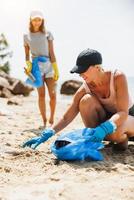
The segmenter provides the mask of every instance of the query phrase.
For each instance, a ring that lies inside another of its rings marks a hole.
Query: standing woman
[[[45,92],[45,87],[47,87],[50,99],[50,112],[49,123],[51,126],[54,122],[54,118],[56,103],[56,92],[55,88],[57,79],[58,81],[59,75],[58,68],[56,62],[56,60],[53,47],[53,36],[51,32],[47,31],[45,25],[45,21],[42,12],[38,11],[32,11],[30,15],[29,32],[28,34],[24,34],[24,40],[25,56],[27,67],[26,69],[27,73],[30,73],[32,69],[32,63],[30,60],[30,52],[32,56],[32,61],[37,58],[40,57],[45,58],[48,60],[45,62],[38,62],[39,69],[43,80],[43,86],[37,88],[38,94],[38,103],[41,115],[43,120],[44,126],[45,128],[47,121],[46,113]]]

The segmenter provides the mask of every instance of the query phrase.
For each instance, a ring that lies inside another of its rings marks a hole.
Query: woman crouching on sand
[[[97,142],[103,141],[105,139],[117,144],[113,145],[116,149],[123,150],[127,149],[128,142],[128,138],[134,136],[134,104],[128,92],[128,87],[127,80],[125,74],[117,70],[113,71],[109,70],[104,70],[102,66],[102,56],[98,51],[90,49],[86,49],[80,53],[78,57],[76,62],[76,66],[71,70],[71,73],[76,73],[80,75],[84,80],[83,84],[75,94],[71,104],[65,113],[61,118],[57,124],[53,125],[51,130],[49,129],[44,130],[43,134],[37,138],[40,140],[31,140],[25,143],[25,146],[31,146],[35,143],[37,147],[41,143],[46,141],[50,137],[63,129],[75,118],[78,113],[81,115],[84,125],[91,128],[86,134],[90,136],[89,139],[90,141]]]

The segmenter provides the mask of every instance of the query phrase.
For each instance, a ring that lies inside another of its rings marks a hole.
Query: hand
[[[94,128],[83,128],[82,135],[89,140],[90,137],[93,136],[94,130]]]
[[[27,147],[26,146],[31,148],[34,149],[42,143],[46,141],[55,134],[55,131],[53,129],[49,128],[48,128],[43,131],[42,132],[40,136],[38,137],[34,137],[36,138],[31,139],[23,144],[23,147]]]
[[[113,133],[117,128],[116,124],[115,123],[110,121],[107,121],[105,122],[101,124],[99,124],[101,125],[97,127],[92,129],[92,135],[90,139],[89,140],[93,142],[100,142],[108,135]]]
[[[59,77],[59,72],[58,67],[56,62],[53,62],[52,65],[54,72],[54,80],[57,81]]]
[[[32,65],[31,61],[26,61],[26,63],[27,67],[25,68],[23,69],[25,69],[25,73],[28,75],[31,71],[32,69]]]

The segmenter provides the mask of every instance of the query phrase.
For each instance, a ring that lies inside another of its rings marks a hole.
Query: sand
[[[47,142],[43,144],[36,150],[32,150],[28,148],[24,149],[21,146],[27,139],[37,135],[40,133],[39,128],[42,124],[41,118],[38,109],[36,96],[32,96],[25,98],[20,97],[20,105],[7,105],[7,99],[0,98],[0,110],[3,115],[0,116],[0,200],[76,200],[100,200],[104,199],[109,200],[134,200],[134,143],[129,141],[129,147],[127,151],[118,153],[112,151],[111,147],[103,148],[104,161],[96,162],[89,162],[85,161],[83,162],[77,161],[73,162],[57,161],[54,156],[50,151],[50,144],[55,140],[56,135]],[[57,104],[56,122],[69,104],[71,100],[66,100],[65,98],[61,97]],[[64,130],[67,131],[83,127],[80,115]]]

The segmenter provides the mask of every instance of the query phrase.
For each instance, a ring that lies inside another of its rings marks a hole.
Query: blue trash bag
[[[48,58],[47,58],[43,56],[38,56],[40,57],[35,57],[32,62],[32,69],[31,73],[35,79],[35,81],[33,81],[29,78],[27,78],[26,83],[26,84],[30,84],[32,86],[37,88],[43,86],[43,82],[41,73],[39,67],[38,62],[44,62],[44,63],[48,61]]]
[[[91,128],[83,128],[85,129],[80,129],[70,132],[61,134],[51,146],[51,150],[54,155],[60,160],[83,160],[87,159],[90,160],[99,161],[103,160],[103,156],[99,150],[100,150],[105,147],[104,146],[103,143],[99,142],[90,142],[89,140],[91,136],[87,134],[87,130]]]

